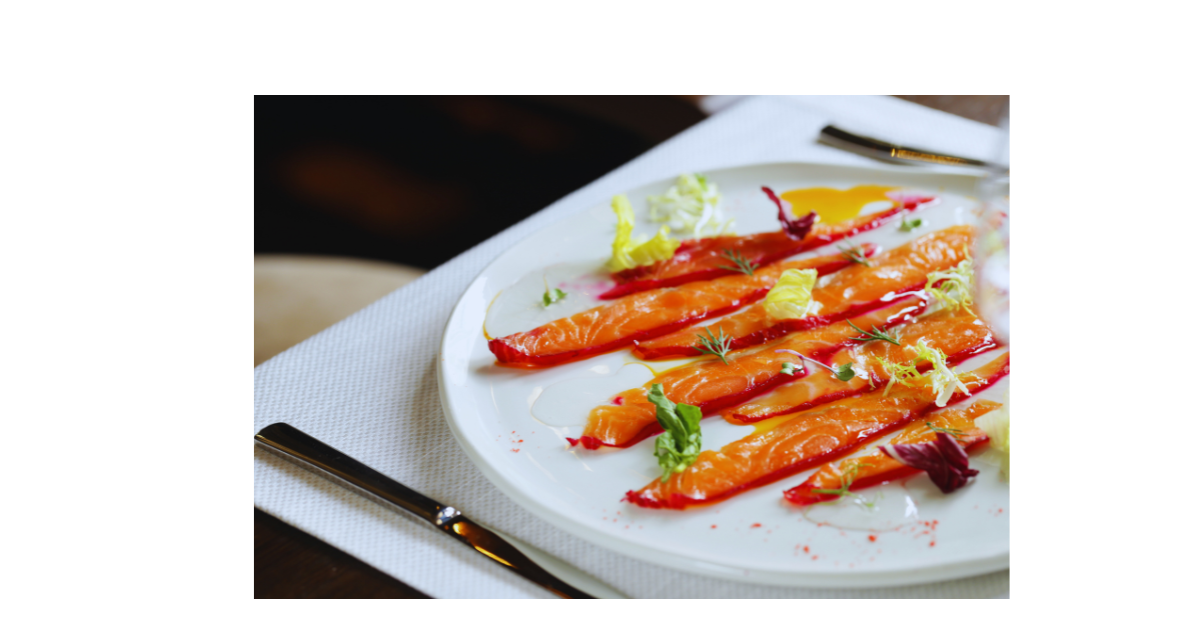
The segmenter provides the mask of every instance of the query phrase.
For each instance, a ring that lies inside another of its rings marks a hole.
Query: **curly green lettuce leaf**
[[[790,269],[782,274],[777,282],[764,299],[764,305],[768,315],[776,319],[800,319],[817,312],[821,304],[812,301],[812,291],[817,279],[817,272],[813,269],[800,270]]]
[[[986,413],[975,420],[975,425],[988,436],[990,449],[999,454],[1001,473],[1007,479],[1009,475],[1010,439],[1009,422],[1010,418],[1008,394],[1006,391],[1004,405],[996,410]]]
[[[916,348],[918,352],[917,361],[925,360],[930,362],[933,366],[927,376],[936,398],[937,407],[944,407],[956,389],[962,391],[965,395],[970,395],[970,391],[960,379],[958,374],[947,365],[945,353],[940,350],[929,347],[923,339],[918,341]]]
[[[972,288],[974,280],[973,261],[970,256],[969,252],[965,252],[966,258],[956,266],[946,271],[928,273],[924,291],[934,297],[942,308],[952,311],[956,311],[960,308],[964,308],[970,313],[974,314],[970,307],[973,302]]]
[[[725,222],[719,207],[721,196],[715,184],[710,182],[702,175],[684,174],[662,195],[648,196],[649,218],[654,221],[667,223],[672,229],[687,233],[694,238],[729,233],[734,223],[732,219]]]
[[[701,451],[701,440],[700,421],[702,413],[699,407],[681,403],[676,405],[665,396],[661,384],[653,383],[647,396],[648,400],[656,406],[656,416],[660,425],[666,431],[656,439],[654,453],[663,472],[661,481],[665,483],[673,473],[682,472],[695,462]]]
[[[918,356],[906,363],[895,363],[879,357],[876,358],[890,378],[885,389],[884,396],[888,394],[892,386],[897,384],[912,387],[917,387],[928,383],[936,397],[935,402],[938,407],[944,407],[956,389],[968,395],[971,393],[960,379],[958,374],[947,365],[945,353],[926,344],[925,340],[921,339],[916,346],[907,346],[911,350],[915,350]],[[923,376],[916,367],[923,361],[928,361],[932,366],[931,370]]]
[[[920,373],[914,365],[915,361],[904,363],[895,363],[878,356],[874,359],[879,363],[890,378],[885,388],[884,396],[887,396],[893,385],[898,385],[913,386],[913,381],[921,377]]]
[[[633,239],[634,217],[632,208],[626,195],[620,194],[613,197],[612,207],[617,216],[616,234],[612,248],[612,257],[606,265],[609,272],[617,272],[650,264],[657,261],[670,259],[680,245],[680,241],[669,237],[669,227],[663,226],[651,240]]]

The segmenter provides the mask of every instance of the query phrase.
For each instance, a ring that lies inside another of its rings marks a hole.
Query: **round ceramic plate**
[[[610,255],[615,222],[610,206],[588,207],[524,240],[489,265],[467,288],[446,325],[439,363],[439,386],[450,428],[470,458],[497,487],[530,512],[586,540],[634,558],[700,574],[774,585],[841,587],[893,586],[964,577],[1009,567],[1009,487],[986,457],[972,456],[973,466],[982,472],[964,488],[944,496],[924,475],[864,491],[862,501],[844,500],[803,510],[783,501],[781,492],[802,482],[811,470],[749,491],[718,504],[681,511],[641,509],[622,500],[627,491],[641,488],[659,475],[652,439],[622,450],[570,448],[566,438],[580,436],[589,409],[681,362],[644,363],[626,350],[544,370],[497,367],[484,334],[497,337],[529,329],[599,304],[595,296],[611,285],[601,267]],[[937,194],[939,202],[916,213],[925,223],[916,233],[900,232],[898,220],[852,239],[890,249],[929,231],[973,222],[975,178],[897,168],[856,168],[801,164],[770,164],[704,173],[722,192],[722,207],[740,234],[778,230],[775,207],[760,190],[765,184],[778,192],[820,186],[844,189],[866,183]],[[717,449],[752,432],[752,427],[732,425],[717,416],[702,421],[704,448]],[[646,195],[661,194],[674,182],[665,179],[627,192],[639,221],[634,234],[651,235],[658,227],[647,220]],[[540,300],[547,288],[563,288],[568,298],[547,308]],[[1003,401],[1009,378],[976,397]],[[994,358],[994,353],[977,357],[959,368],[968,370]],[[838,252],[831,246],[802,256]]]

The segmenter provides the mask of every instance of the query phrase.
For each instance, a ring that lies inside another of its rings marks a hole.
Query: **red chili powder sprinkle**
[[[762,526],[761,523],[754,523],[749,527],[752,528],[759,528]]]
[[[869,541],[874,542],[878,539],[877,538],[875,535],[869,535],[868,537]]]
[[[930,547],[934,547],[936,543],[936,541],[930,541],[929,545]]]
[[[714,524],[712,526],[711,524],[711,529],[716,529],[718,525]]]
[[[518,454],[520,449],[511,449],[511,451]]]
[[[520,443],[523,443],[523,439],[520,439],[516,442]]]
[[[810,550],[809,546],[804,546],[803,548],[804,552],[808,553]]]

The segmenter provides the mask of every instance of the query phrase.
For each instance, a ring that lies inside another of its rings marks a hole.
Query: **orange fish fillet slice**
[[[674,402],[698,406],[706,415],[737,404],[787,382],[803,378],[806,373],[799,369],[792,376],[780,373],[783,363],[801,364],[795,356],[775,351],[787,348],[809,356],[822,356],[835,352],[860,334],[848,324],[841,322],[827,327],[795,334],[765,349],[729,355],[730,364],[726,365],[716,358],[670,370],[644,386],[620,393],[609,403],[591,410],[582,438],[569,440],[591,450],[604,446],[626,447],[662,431],[655,417],[655,406],[646,399],[651,383],[661,383],[668,398]],[[873,326],[888,326],[910,320],[926,307],[926,301],[914,298],[854,319],[855,325],[868,330]]]
[[[934,394],[927,388],[900,387],[894,387],[886,397],[882,389],[791,416],[773,428],[730,443],[718,451],[704,451],[687,470],[672,475],[666,483],[657,480],[637,491],[628,491],[626,500],[646,508],[682,509],[691,506],[718,502],[750,489],[779,480],[841,457],[880,436],[903,427],[936,410]],[[962,376],[962,380],[972,394],[982,391],[1008,374],[1009,362],[1007,353],[980,369]],[[948,403],[953,404],[967,398],[959,391]]]
[[[798,261],[788,261],[757,269],[753,275],[741,274],[675,287],[642,292],[554,321],[529,331],[490,340],[488,345],[500,364],[522,367],[549,367],[613,351],[640,340],[666,334],[705,319],[728,313],[762,299],[775,284],[783,272],[790,269],[815,269],[820,276],[846,267],[849,262],[840,256],[821,256]]]
[[[817,313],[802,319],[776,320],[767,314],[765,305],[757,304],[744,311],[707,325],[715,335],[719,330],[732,339],[731,348],[739,349],[762,344],[789,333],[819,327],[885,306],[903,293],[923,289],[929,273],[953,267],[964,259],[970,246],[973,232],[970,226],[954,226],[919,238],[868,260],[870,266],[855,264],[821,279],[812,292],[813,300],[820,305]],[[642,359],[653,360],[701,354],[695,345],[697,335],[705,332],[705,326],[695,326],[690,328],[636,343],[634,353]]]
[[[956,312],[941,311],[896,328],[890,332],[902,346],[879,340],[840,350],[828,359],[827,365],[853,364],[857,376],[846,382],[839,381],[827,372],[776,388],[770,393],[723,412],[725,418],[734,423],[754,423],[773,417],[805,410],[876,387],[887,382],[890,377],[875,358],[878,357],[896,363],[905,363],[916,357],[916,351],[910,348],[923,340],[929,346],[947,354],[947,364],[954,366],[971,357],[999,347],[989,327],[981,319],[963,310]],[[924,370],[932,367],[926,362],[917,369]]]
[[[922,471],[905,465],[875,449],[871,454],[824,465],[801,484],[784,492],[785,499],[796,505],[803,506],[839,499],[838,495],[813,491],[842,489],[844,482],[843,475],[852,469],[848,468],[853,463],[853,481],[846,489],[856,491],[882,483],[918,474]],[[985,433],[975,425],[975,419],[1003,405],[993,401],[979,401],[964,409],[948,409],[929,415],[923,422],[913,424],[889,442],[893,444],[915,444],[935,440],[935,432],[924,424],[928,422],[936,427],[956,430],[954,437],[964,449],[971,449],[986,443],[988,439]]]

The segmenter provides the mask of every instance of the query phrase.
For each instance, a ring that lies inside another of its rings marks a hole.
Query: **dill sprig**
[[[872,327],[872,332],[868,332],[855,325],[851,320],[847,319],[846,322],[857,331],[866,336],[853,338],[851,340],[863,341],[880,340],[900,346],[900,342],[894,337],[888,335],[884,332],[880,330],[875,326]]]
[[[905,232],[909,232],[922,226],[924,222],[922,218],[912,218],[914,219],[904,218],[901,223],[900,230]]]
[[[925,424],[930,430],[936,433],[946,433],[956,438],[963,437],[964,431],[957,429],[940,427],[936,426],[931,422],[927,421]]]
[[[844,257],[853,262],[868,267],[872,266],[871,262],[867,260],[866,253],[861,246],[851,243],[849,247],[837,247]]]
[[[850,487],[856,479],[862,463],[858,461],[849,463],[846,469],[840,476],[842,486],[837,489],[812,489],[812,493],[821,494],[837,495],[840,499],[848,496],[859,498],[861,501],[861,496],[849,490]],[[866,504],[869,508],[871,504]]]
[[[700,341],[696,346],[693,346],[703,354],[711,354],[720,358],[727,366],[729,363],[726,356],[731,350],[732,339],[726,336],[722,329],[718,328],[718,332],[715,336],[708,327],[705,327],[708,336],[701,334],[696,335]]]
[[[718,268],[743,273],[747,275],[753,275],[758,266],[744,257],[740,251],[733,251],[725,248],[721,257],[735,264],[737,267],[732,267],[718,264]]]

